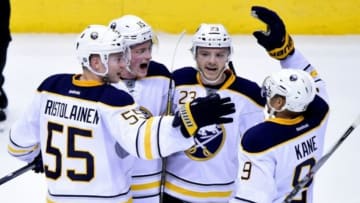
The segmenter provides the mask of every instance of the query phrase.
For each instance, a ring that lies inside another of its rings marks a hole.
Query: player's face
[[[124,53],[114,53],[109,55],[108,64],[109,71],[108,74],[108,78],[109,82],[114,83],[116,83],[120,81],[121,71],[126,68],[127,64],[128,64],[126,56],[125,57]]]
[[[206,80],[212,81],[217,80],[224,70],[228,61],[228,58],[230,53],[229,48],[212,48],[198,47],[196,53],[196,57],[195,57],[197,65],[199,69],[202,73],[202,77],[205,77]]]
[[[131,73],[130,73],[133,77],[140,78],[144,78],[147,74],[149,63],[152,57],[152,42],[153,41],[150,40],[146,41],[146,42],[132,46],[131,47],[131,56],[130,67]],[[125,76],[124,78],[130,79]]]

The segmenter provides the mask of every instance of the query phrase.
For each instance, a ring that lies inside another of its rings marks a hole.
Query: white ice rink
[[[5,129],[0,135],[0,178],[26,164],[9,156],[6,149],[9,128],[16,118],[20,117],[32,98],[33,93],[42,80],[51,74],[65,72],[80,72],[81,69],[76,60],[74,52],[74,40],[77,35],[71,34],[64,35],[24,34],[15,34],[9,48],[7,64],[5,70],[6,81],[4,85],[9,97],[8,118]],[[300,50],[318,70],[321,76],[327,83],[331,104],[331,112],[325,145],[325,151],[339,138],[360,112],[359,104],[360,98],[360,35],[350,36],[293,36],[296,48]],[[359,187],[360,179],[360,129],[356,129],[340,147],[318,173],[315,180],[315,203],[360,203]],[[251,35],[241,36],[233,36],[235,45],[233,59],[237,74],[252,79],[260,84],[265,76],[271,72],[279,69],[279,63],[267,55],[263,48],[257,45],[256,41]],[[0,186],[0,203],[21,203],[25,202],[36,203],[45,202],[46,187],[44,175],[37,175],[32,172],[28,172]],[[160,33],[159,38],[160,42],[157,48],[155,46],[153,59],[162,62],[170,68],[172,61],[172,57],[178,36]],[[190,35],[186,35],[180,42],[174,62],[173,69],[186,65],[194,65],[193,59],[189,51],[191,40]]]

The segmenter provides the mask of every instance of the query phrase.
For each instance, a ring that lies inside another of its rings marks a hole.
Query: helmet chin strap
[[[225,71],[226,67],[224,67],[222,71],[219,74],[214,80],[211,80],[207,79],[203,71],[199,68],[200,75],[202,80],[203,80],[208,84],[212,85],[216,85],[219,82]]]
[[[276,110],[268,105],[266,105],[264,111],[265,117],[266,119],[275,118],[275,116]]]
[[[106,77],[108,73],[108,65],[103,63],[103,64],[105,67],[106,71],[103,73],[98,72],[93,69],[90,65],[86,68],[94,74],[101,77]]]
[[[105,72],[101,73],[96,71],[92,68],[90,64],[87,67],[88,70],[94,74],[98,76],[102,77],[102,81],[105,82],[109,82],[109,76],[108,78],[109,69],[108,64],[106,59],[101,55],[100,57],[101,61],[101,62],[105,68]],[[108,57],[107,55],[106,57]]]
[[[133,71],[130,67],[130,65],[127,65],[126,68],[127,71],[132,74],[136,76],[136,73],[134,72]]]
[[[108,69],[109,70],[107,62],[105,65],[103,62],[105,69],[106,67],[106,69],[105,73],[104,73],[99,76],[102,76],[102,81],[105,83],[109,83],[110,81],[108,71],[109,73]]]
[[[125,67],[127,68],[126,69],[128,73],[127,72],[126,76],[123,76],[120,78],[125,79],[131,80],[134,79],[138,79],[138,77],[137,73],[132,70],[129,65]]]
[[[276,114],[277,112],[281,112],[285,110],[285,104],[281,109],[277,110],[273,107],[272,107],[270,103],[270,99],[268,99],[267,104],[265,107],[264,111],[265,115],[265,118],[269,119],[270,118],[275,118],[276,116]]]
[[[131,48],[127,48],[124,52],[125,58],[127,65],[126,64],[126,69],[130,74],[135,75],[136,78],[136,73],[130,68],[131,62]]]

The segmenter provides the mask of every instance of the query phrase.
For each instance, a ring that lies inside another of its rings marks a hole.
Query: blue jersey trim
[[[321,97],[317,96],[309,106],[306,112],[302,113],[304,118],[300,122],[294,123],[290,125],[286,125],[279,123],[271,121],[266,121],[255,126],[246,131],[242,139],[241,143],[244,150],[250,153],[259,153],[292,139],[300,136],[319,126],[326,117],[329,111],[329,107],[327,103]]]
[[[90,86],[81,86],[74,84],[75,74],[58,74],[49,77],[43,81],[41,85],[37,88],[39,92],[48,92],[61,95],[90,101],[99,102],[112,106],[122,106],[131,105],[135,103],[131,95],[124,91],[120,90],[109,84],[103,83],[99,83],[98,85]]]
[[[150,61],[148,70],[147,75],[147,77],[158,76],[162,76],[166,77],[170,79],[171,75],[171,74],[168,69],[167,69],[165,65],[162,64],[155,61]]]

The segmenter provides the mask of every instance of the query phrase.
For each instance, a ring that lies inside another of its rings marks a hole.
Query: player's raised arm
[[[275,59],[279,60],[282,68],[299,69],[308,72],[314,79],[319,95],[326,100],[328,99],[324,81],[320,77],[317,71],[313,65],[303,56],[299,49],[295,48],[294,42],[287,30],[284,22],[281,18],[276,12],[265,7],[259,6],[253,6],[251,9],[251,15],[260,20],[266,24],[267,28],[266,30],[259,30],[252,33],[256,38],[258,43],[265,48],[269,55]]]

